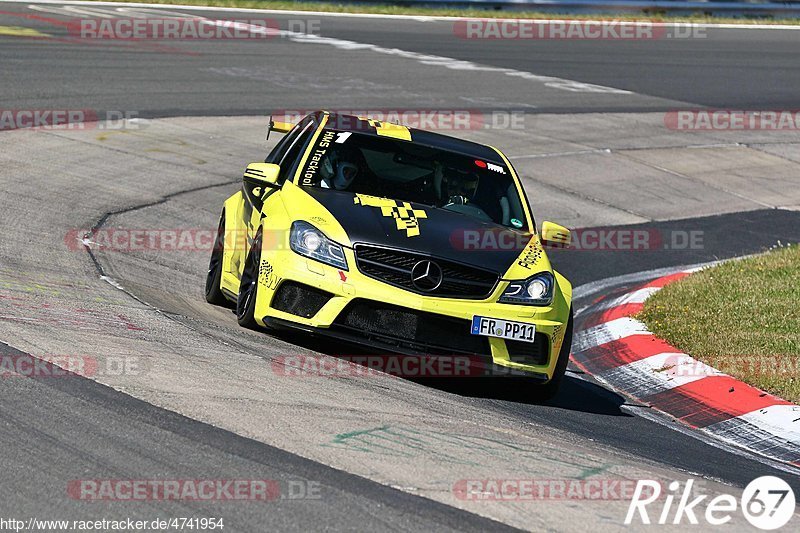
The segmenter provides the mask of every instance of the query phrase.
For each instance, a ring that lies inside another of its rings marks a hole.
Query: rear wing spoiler
[[[295,125],[291,123],[285,122],[279,122],[273,121],[270,116],[266,138],[268,139],[271,132],[274,131],[285,134],[289,132]]]

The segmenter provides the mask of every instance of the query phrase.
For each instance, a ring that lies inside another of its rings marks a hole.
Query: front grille
[[[527,342],[512,340],[505,340],[506,346],[510,360],[517,363],[533,365],[544,365],[548,362],[549,340],[547,336],[543,333],[537,332],[534,338],[534,342]]]
[[[470,334],[471,321],[396,306],[386,303],[363,299],[353,299],[339,315],[331,328],[345,330],[348,334],[416,351],[422,354],[439,355],[468,354],[491,356],[491,350],[487,338]]]
[[[271,306],[275,309],[306,318],[311,318],[328,302],[333,295],[329,293],[313,287],[292,281],[284,281],[277,289],[272,301]]]
[[[473,299],[484,299],[491,294],[499,279],[496,273],[451,261],[427,256],[423,254],[368,245],[359,244],[355,246],[356,259],[358,268],[365,275],[403,289],[419,294],[441,297]],[[417,263],[430,259],[442,269],[442,283],[434,290],[427,291],[421,290],[412,283],[412,270]]]

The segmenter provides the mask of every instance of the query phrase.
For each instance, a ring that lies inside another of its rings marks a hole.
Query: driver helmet
[[[339,146],[337,150],[332,150],[323,158],[320,168],[320,172],[322,177],[321,186],[324,188],[330,188],[338,190],[346,190],[352,183],[358,174],[359,170],[357,155],[354,150]]]
[[[457,170],[451,173],[447,177],[447,190],[450,197],[456,196],[468,200],[473,198],[478,187],[479,177],[474,173]]]

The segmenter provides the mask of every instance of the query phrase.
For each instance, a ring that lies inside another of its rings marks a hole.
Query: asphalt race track
[[[468,380],[407,380],[381,376],[293,377],[281,370],[281,356],[338,356],[353,349],[297,335],[280,337],[240,329],[232,312],[207,305],[201,295],[209,256],[206,249],[116,251],[80,243],[88,228],[214,231],[222,201],[238,188],[245,163],[262,159],[276,139],[264,142],[265,113],[291,109],[472,110],[482,126],[451,133],[502,147],[522,174],[538,223],[551,219],[585,233],[642,232],[650,239],[642,250],[613,245],[552,252],[553,264],[577,286],[575,310],[598,296],[586,284],[636,273],[757,253],[779,243],[800,242],[800,134],[796,131],[676,131],[665,127],[665,114],[680,108],[795,109],[800,71],[796,30],[707,28],[702,39],[632,41],[467,41],[454,35],[453,21],[265,14],[52,3],[2,2],[0,6],[0,110],[83,110],[102,118],[113,112],[132,118],[122,126],[0,131],[0,349],[9,356],[45,359],[68,355],[91,359],[97,368],[87,377],[0,378],[0,517],[58,519],[223,517],[227,531],[386,530],[623,530],[627,499],[492,502],[465,498],[456,488],[470,479],[629,480],[699,480],[708,494],[739,493],[752,478],[776,474],[800,491],[798,469],[716,443],[606,389],[573,368],[556,399],[542,406]],[[291,32],[273,39],[157,42],[81,42],[69,34],[69,20],[158,15],[190,14],[216,19],[267,17]],[[244,479],[277,482],[281,494],[273,501],[85,501],[75,497],[70,483],[81,479]],[[512,129],[491,127],[486,117],[521,113],[524,122]],[[611,292],[633,284],[624,276],[601,286]],[[738,515],[725,529],[749,529]],[[318,36],[298,36],[301,21]]]
[[[306,28],[321,36],[461,60],[630,91],[636,94],[621,98],[532,87],[528,91],[506,94],[502,84],[486,82],[445,92],[447,75],[430,77],[407,87],[409,79],[374,68],[382,57],[361,58],[356,64],[337,64],[335,70],[320,58],[329,54],[322,46],[283,46],[282,39],[267,39],[267,54],[262,42],[197,42],[164,47],[117,43],[84,46],[73,52],[70,43],[57,40],[70,37],[69,29],[49,22],[90,17],[85,11],[65,12],[50,4],[38,5],[36,11],[27,10],[24,3],[4,3],[3,26],[32,28],[57,41],[44,55],[36,39],[4,39],[2,94],[19,106],[41,104],[76,106],[83,102],[92,109],[134,109],[153,116],[244,114],[262,114],[266,104],[280,109],[355,102],[363,106],[386,105],[382,92],[405,88],[392,98],[397,107],[411,101],[416,107],[446,106],[448,101],[476,107],[523,107],[556,112],[670,110],[679,106],[751,109],[792,109],[796,104],[794,88],[800,81],[795,49],[796,30],[700,29],[698,38],[638,40],[501,40],[457,38],[452,22],[327,17],[244,13],[238,18],[269,18],[288,28],[289,21],[307,21]],[[174,12],[223,19],[237,17],[234,13],[183,9]],[[40,72],[48,72],[53,80],[52,90],[42,92]],[[304,59],[306,67],[297,73],[292,59]],[[300,85],[308,91],[286,93],[286,88]],[[421,90],[426,86],[438,89],[430,95]],[[490,94],[485,85],[495,86]]]

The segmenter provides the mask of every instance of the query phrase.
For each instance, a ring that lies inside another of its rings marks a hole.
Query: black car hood
[[[303,189],[327,209],[343,227],[354,246],[360,243],[378,245],[417,252],[490,270],[502,276],[519,256],[533,235],[496,224],[483,222],[467,215],[419,204],[403,202],[327,189],[309,187]]]

